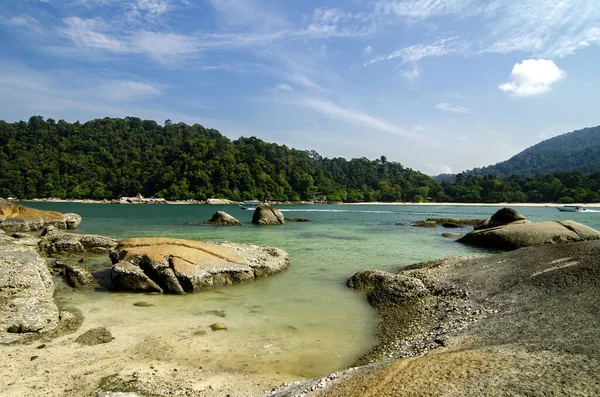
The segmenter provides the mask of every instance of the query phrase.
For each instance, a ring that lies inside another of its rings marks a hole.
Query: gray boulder
[[[117,244],[116,240],[107,237],[95,235],[84,235],[73,233],[69,233],[63,232],[51,227],[47,227],[42,233],[41,240],[39,244],[40,251],[50,256],[89,252],[92,253],[106,253]]]
[[[78,228],[83,218],[79,215],[74,213],[67,213],[65,214],[64,214],[66,226],[67,229],[74,229]]]
[[[474,226],[474,230],[479,230],[501,226],[516,222],[523,223],[529,223],[525,216],[519,213],[515,210],[511,208],[506,207],[499,210],[490,217],[481,222]]]
[[[115,249],[111,251],[112,268],[111,277],[114,286],[118,289],[141,292],[161,292],[183,294],[250,280],[284,270],[289,266],[288,254],[278,248],[234,243],[217,243],[165,238],[137,238],[122,240]]]
[[[76,289],[86,289],[95,288],[98,284],[95,278],[89,270],[89,269],[76,265],[67,265],[65,268],[65,279],[67,283],[72,287]]]
[[[276,208],[271,206],[267,204],[259,204],[253,214],[252,221],[253,224],[264,225],[279,225],[284,224],[284,217],[281,211]]]
[[[54,285],[51,275],[44,260],[40,257],[33,247],[15,244],[12,238],[3,235],[0,239],[0,344],[8,344],[34,338],[56,329],[59,324],[59,312],[53,299]]]
[[[600,232],[585,225],[571,221],[524,223],[518,221],[502,226],[473,231],[456,241],[466,244],[485,248],[511,250],[520,248],[545,244],[552,244],[582,241],[600,239]]]
[[[241,226],[242,222],[225,212],[223,211],[217,211],[212,217],[211,219],[203,222],[200,224],[208,224],[216,226]]]

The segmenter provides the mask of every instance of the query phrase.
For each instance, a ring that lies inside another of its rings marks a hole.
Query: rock
[[[79,215],[74,213],[67,213],[65,214],[64,214],[66,226],[67,229],[74,229],[78,228],[83,218]]]
[[[452,223],[464,226],[473,226],[483,221],[482,219],[478,219],[458,218],[427,218],[426,221],[431,221],[436,222],[436,224]]]
[[[447,228],[462,228],[465,226],[455,223],[450,222],[446,222],[442,224],[442,227]]]
[[[443,233],[442,236],[446,238],[451,238],[456,239],[460,238],[464,236],[464,234],[448,233]]]
[[[436,222],[432,221],[416,221],[411,223],[412,226],[421,227],[436,227]]]
[[[68,284],[72,287],[76,289],[86,289],[95,288],[98,284],[95,278],[89,270],[80,266],[74,265],[67,265],[65,268],[65,278]]]
[[[311,220],[306,218],[298,217],[293,217],[289,218],[285,218],[285,221],[288,222],[310,222]]]
[[[501,226],[516,222],[523,223],[530,223],[526,219],[526,217],[519,213],[514,209],[505,207],[497,211],[495,214],[474,226],[474,230],[479,230]]]
[[[600,239],[600,232],[585,225],[571,221],[527,223],[522,223],[518,221],[499,227],[475,230],[462,237],[458,241],[465,244],[492,249],[498,249],[511,250],[526,247],[547,244],[552,244],[583,241],[588,240]]]
[[[104,327],[97,327],[89,330],[79,336],[75,341],[84,345],[91,346],[111,342],[114,338],[108,329]]]
[[[238,204],[238,202],[226,199],[222,199],[210,198],[208,200],[207,198],[206,204],[213,205],[225,205]]]
[[[288,254],[278,248],[234,243],[218,243],[166,238],[135,238],[121,241],[111,253],[113,264],[111,278],[116,288],[126,290],[142,292],[152,291],[182,294],[250,280],[284,270],[289,266]]]
[[[0,239],[0,344],[5,344],[34,339],[56,329],[59,324],[59,311],[53,299],[54,283],[45,262],[32,247],[15,244],[12,238],[2,235]]]
[[[45,211],[14,204],[8,201],[0,201],[0,229],[11,232],[27,232],[40,230],[49,225],[52,225],[60,229],[67,229],[67,218],[65,214],[53,211]],[[82,218],[75,214],[69,214],[75,217],[79,217],[79,223]]]
[[[111,238],[95,235],[84,235],[73,233],[68,233],[52,229],[46,228],[42,234],[41,240],[39,246],[40,250],[48,255],[60,255],[87,252],[100,254],[109,252],[108,250],[115,247],[117,242]]]
[[[135,302],[133,305],[137,307],[149,307],[156,306],[153,304],[148,302],[144,302],[142,301],[140,302]]]
[[[225,324],[221,323],[214,323],[210,325],[211,330],[214,331],[227,330],[227,326]]]
[[[264,225],[279,225],[284,224],[284,217],[280,210],[267,204],[259,204],[256,208],[253,214],[252,221],[253,224]]]
[[[201,224],[208,224],[216,226],[241,226],[242,222],[230,215],[223,211],[217,211],[210,220],[202,222]]]

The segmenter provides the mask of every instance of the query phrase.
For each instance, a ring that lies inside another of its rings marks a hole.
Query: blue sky
[[[167,119],[213,127],[231,139],[248,135],[300,149],[315,150],[325,157],[385,157],[429,174],[459,171],[502,161],[539,141],[572,130],[600,124],[600,0],[121,0],[6,0],[0,13],[0,119],[13,122],[35,115],[82,122],[94,118],[135,116],[162,122]]]

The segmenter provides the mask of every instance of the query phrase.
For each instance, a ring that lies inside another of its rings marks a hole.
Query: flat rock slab
[[[56,329],[59,324],[59,311],[53,299],[54,283],[45,262],[32,247],[15,243],[15,239],[2,235],[0,239],[0,344],[5,344],[17,342],[30,338],[32,334],[39,335]]]
[[[113,264],[111,276],[114,286],[119,289],[142,292],[161,292],[183,294],[250,280],[284,270],[289,266],[289,256],[282,250],[271,247],[234,243],[219,243],[167,238],[134,238],[121,241],[111,253]]]

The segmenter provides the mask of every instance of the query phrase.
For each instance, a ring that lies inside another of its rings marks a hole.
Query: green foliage
[[[142,120],[136,117],[95,119],[84,123],[47,120],[40,116],[33,116],[27,122],[7,123],[0,120],[0,196],[23,198],[43,197],[107,199],[140,194],[146,197],[154,196],[169,199],[185,199],[228,198],[236,200],[317,200],[358,202],[365,201],[411,201],[430,196],[443,196],[443,189],[428,176],[388,161],[385,155],[376,160],[365,159],[323,158],[315,151],[300,151],[251,137],[231,141],[213,129],[165,120],[162,126],[151,120]]]

